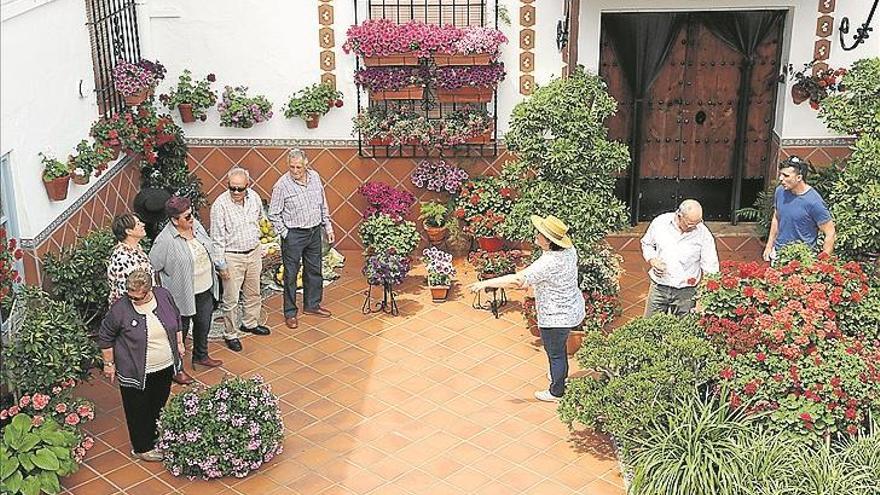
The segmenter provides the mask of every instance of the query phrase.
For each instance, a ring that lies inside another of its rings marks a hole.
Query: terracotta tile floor
[[[205,383],[217,383],[225,373],[263,375],[280,398],[286,431],[284,453],[245,479],[227,478],[207,482],[173,477],[159,465],[130,460],[130,447],[118,391],[100,377],[78,387],[79,393],[97,403],[97,419],[86,426],[97,441],[80,470],[62,483],[68,493],[91,495],[118,493],[161,495],[165,493],[206,494],[446,494],[624,494],[624,488],[613,449],[607,438],[588,431],[571,432],[557,418],[554,406],[534,400],[531,393],[546,387],[547,361],[538,341],[530,336],[518,311],[521,294],[513,292],[499,319],[471,307],[472,297],[461,286],[475,277],[469,265],[459,265],[459,286],[446,303],[433,304],[417,269],[399,292],[400,316],[361,314],[364,287],[359,253],[346,253],[348,259],[341,278],[326,289],[324,302],[334,313],[333,319],[300,318],[300,328],[292,332],[283,325],[280,296],[269,298],[271,336],[243,338],[244,352],[234,354],[221,344],[211,343],[212,357],[225,360],[222,369],[198,372],[195,377]],[[634,240],[620,243],[627,273],[623,276],[624,320],[641,314],[648,286]]]

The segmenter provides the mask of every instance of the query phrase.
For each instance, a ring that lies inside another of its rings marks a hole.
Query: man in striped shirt
[[[218,196],[211,208],[210,214],[211,224],[211,236],[219,247],[221,258],[226,260],[229,277],[223,281],[224,290],[220,307],[224,321],[224,340],[230,349],[237,352],[243,350],[239,337],[239,329],[236,325],[240,293],[244,296],[240,330],[258,335],[269,335],[269,328],[259,324],[261,308],[260,280],[263,252],[261,248],[259,223],[263,213],[261,200],[258,194],[250,188],[250,176],[246,169],[236,166],[227,173],[227,191]]]
[[[332,312],[321,306],[323,291],[322,260],[322,232],[326,231],[328,242],[333,243],[334,235],[323,185],[319,174],[308,167],[308,160],[300,149],[291,149],[287,155],[289,170],[274,184],[268,215],[269,220],[282,238],[281,249],[284,268],[284,308],[285,322],[288,328],[298,328],[296,297],[297,277],[301,263],[303,267],[303,313],[329,318]]]

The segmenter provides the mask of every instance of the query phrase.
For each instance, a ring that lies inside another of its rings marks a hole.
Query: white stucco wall
[[[188,68],[199,78],[212,71],[218,77],[214,87],[220,93],[224,85],[248,85],[253,94],[265,94],[272,103],[275,117],[248,130],[221,127],[216,109],[210,109],[207,122],[186,125],[185,129],[189,137],[222,137],[321,139],[351,139],[351,120],[356,114],[356,90],[353,80],[356,56],[342,52],[346,29],[354,22],[354,9],[351,0],[332,1],[335,13],[334,21],[337,88],[344,93],[345,107],[332,110],[322,118],[318,129],[308,131],[301,120],[284,118],[280,110],[293,92],[320,80],[318,33],[318,2],[302,0],[192,0],[185,2],[166,0],[147,0],[141,21],[142,29],[147,31],[144,41],[144,56],[157,58],[169,69],[168,77],[159,90],[166,91],[182,70]],[[519,69],[519,0],[500,0],[506,6],[512,22],[510,26],[499,25],[511,41],[503,49],[502,60],[509,72],[499,90],[499,131],[505,131],[511,108],[522,98],[518,91]],[[535,78],[540,85],[561,72],[561,58],[555,46],[555,25],[563,9],[554,1],[538,4]],[[359,21],[363,21],[366,2],[360,2]]]
[[[93,92],[94,82],[84,2],[80,0],[18,0],[3,4],[0,31],[0,146],[2,153],[9,153],[16,204],[16,213],[21,237],[30,238],[38,234],[89,188],[71,184],[68,197],[63,203],[49,201],[41,179],[42,168],[37,153],[41,151],[53,154],[64,161],[80,140],[86,137],[91,124],[99,116]],[[82,79],[82,98],[78,87]]]
[[[804,64],[812,60],[817,26],[817,0],[677,0],[581,0],[579,62],[594,71],[598,68],[601,16],[602,12],[747,10],[761,9],[774,10],[788,10],[782,47],[781,65],[793,64],[795,70],[800,70]],[[849,67],[856,59],[880,55],[880,36],[874,35],[856,49],[848,52],[840,47],[837,29],[842,18],[848,16],[851,24],[850,35],[866,19],[872,0],[838,0],[833,14],[835,25],[831,39],[832,43],[831,56],[828,62],[831,67]],[[833,136],[816,116],[816,112],[806,104],[794,105],[789,95],[791,82],[779,86],[775,132],[783,139],[828,137]]]

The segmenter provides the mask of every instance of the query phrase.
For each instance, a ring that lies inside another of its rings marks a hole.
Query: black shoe
[[[259,325],[254,328],[250,329],[242,325],[239,329],[243,332],[251,333],[257,335],[270,335],[270,329],[263,325]]]
[[[239,352],[242,350],[242,345],[239,339],[237,338],[233,338],[235,339],[224,339],[226,344],[228,348],[232,350],[232,351]]]

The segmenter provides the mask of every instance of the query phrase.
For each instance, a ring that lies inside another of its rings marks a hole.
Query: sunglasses
[[[133,302],[139,303],[144,301],[149,297],[150,293],[151,292],[147,291],[142,296],[138,297],[136,297],[130,294],[128,294],[129,299]]]
[[[193,216],[192,213],[189,213],[184,216],[180,216],[176,218],[179,220],[184,220],[188,221],[192,220]]]
[[[228,190],[232,192],[243,192],[247,190],[247,186],[238,187],[232,186],[228,186]]]

